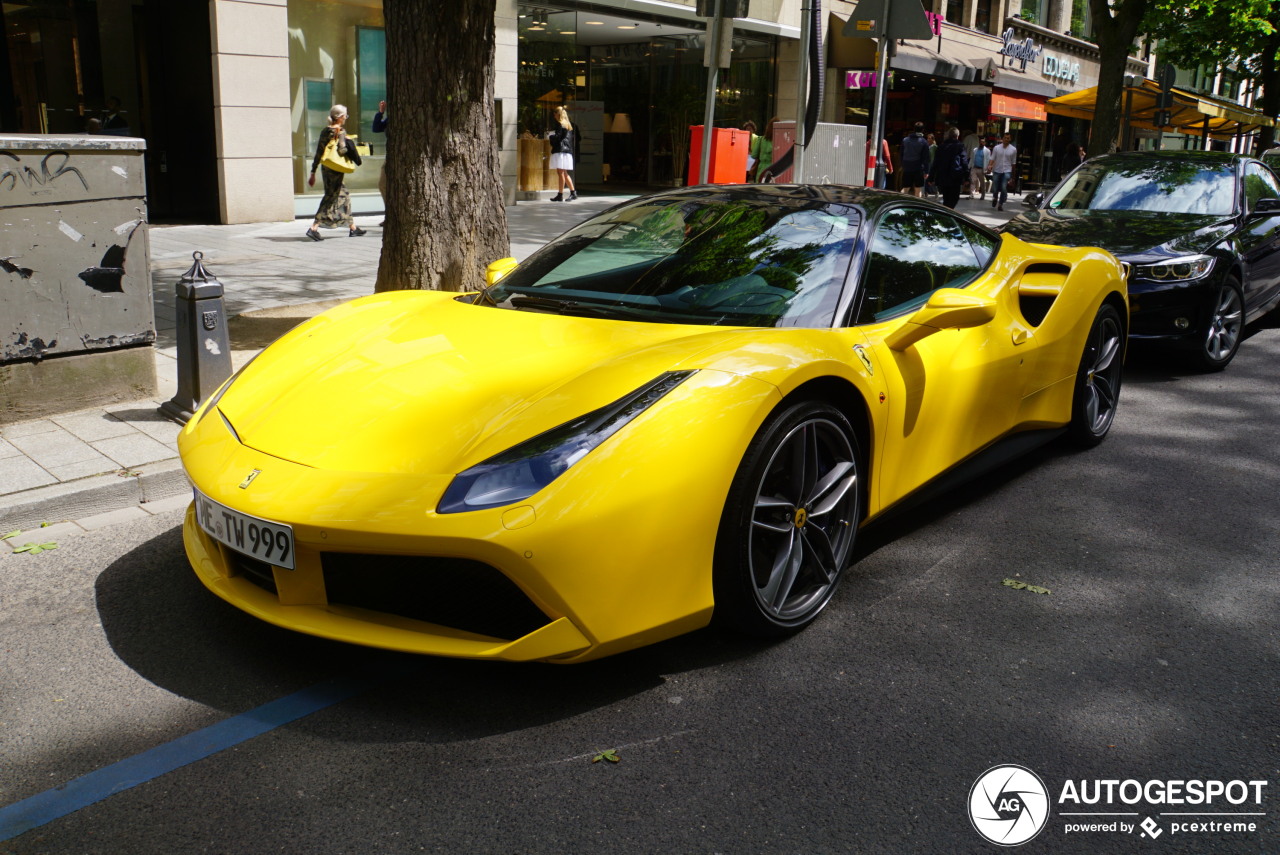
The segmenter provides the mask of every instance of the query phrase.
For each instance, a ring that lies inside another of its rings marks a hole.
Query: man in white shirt
[[[993,207],[1003,212],[1003,206],[1007,199],[1008,185],[1012,177],[1017,161],[1017,149],[1012,144],[1011,134],[1005,133],[1000,144],[996,145],[988,162],[986,173],[992,177],[991,191],[993,198]]]
[[[991,158],[991,149],[979,138],[975,145],[971,148],[969,157],[970,165],[970,181],[971,189],[970,198],[984,199],[988,184],[986,168]]]

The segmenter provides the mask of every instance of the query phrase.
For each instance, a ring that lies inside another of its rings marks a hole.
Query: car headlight
[[[1174,282],[1194,280],[1208,275],[1213,268],[1214,260],[1211,256],[1194,255],[1148,265],[1135,265],[1134,270],[1135,278],[1163,282]]]
[[[689,377],[694,371],[667,372],[615,402],[543,433],[466,470],[455,477],[445,492],[437,508],[438,513],[456,513],[504,506],[530,497],[553,481],[595,448]]]

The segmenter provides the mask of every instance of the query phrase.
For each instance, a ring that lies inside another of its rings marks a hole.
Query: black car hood
[[[1066,246],[1098,246],[1120,257],[1138,257],[1148,255],[1191,254],[1204,252],[1233,229],[1233,220],[1219,216],[1121,211],[1071,211],[1037,210],[1019,214],[1005,225],[1003,230],[1027,241]]]

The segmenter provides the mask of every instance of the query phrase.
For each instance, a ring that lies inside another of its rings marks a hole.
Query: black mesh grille
[[[506,640],[516,639],[549,623],[548,619],[512,581],[492,566],[472,560],[432,557],[323,553],[322,562],[327,601],[332,604],[358,607]]]
[[[242,577],[268,592],[274,594],[278,594],[271,565],[227,548],[226,552],[234,575]]]

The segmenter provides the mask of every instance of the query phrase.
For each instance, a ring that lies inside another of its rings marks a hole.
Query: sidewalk
[[[235,368],[292,326],[332,304],[372,293],[381,249],[380,216],[356,218],[368,235],[352,239],[340,230],[325,230],[326,240],[318,244],[303,237],[306,221],[238,225],[152,226],[149,231],[157,340],[155,354],[159,390],[155,398],[70,413],[0,427],[0,536],[19,529],[23,533],[0,542],[14,548],[185,506],[191,493],[178,459],[176,441],[180,426],[159,413],[158,406],[176,395],[175,284],[191,266],[193,251],[203,252],[205,268],[223,284]],[[629,197],[588,195],[572,203],[525,202],[507,208],[511,254],[520,260],[577,222]],[[1023,209],[1020,197],[1011,197],[1004,212],[996,212],[988,201],[961,199],[958,210],[989,226],[998,226]]]

